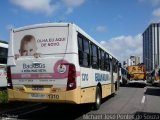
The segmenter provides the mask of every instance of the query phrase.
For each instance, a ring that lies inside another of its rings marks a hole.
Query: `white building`
[[[141,63],[141,58],[138,56],[130,56],[125,62],[124,60],[125,64],[123,64],[124,66],[125,67],[133,65],[137,65]]]

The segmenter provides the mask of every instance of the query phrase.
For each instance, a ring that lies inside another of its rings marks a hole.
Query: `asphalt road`
[[[38,111],[28,114],[21,116],[18,117],[20,118],[29,120],[30,119],[61,119],[59,120],[64,119],[70,120],[74,119],[79,120],[91,119],[96,120],[104,119],[108,120],[115,119],[119,120],[122,119],[143,120],[141,119],[149,120],[153,119],[155,120],[159,120],[160,118],[160,87],[156,87],[148,86],[144,87],[137,85],[133,85],[135,86],[125,87],[120,87],[120,90],[113,96],[108,97],[104,99],[102,104],[99,110],[96,111],[92,110],[91,105],[76,105],[56,104],[47,104],[47,107]]]
[[[77,120],[84,119],[89,119],[87,118],[93,119],[97,119],[99,116],[99,119],[123,119],[127,118],[132,119],[136,119],[140,120],[144,119],[148,120],[155,119],[159,120],[160,118],[160,89],[159,87],[155,87],[149,86],[143,87],[140,85],[132,85],[128,87],[120,87],[120,89],[116,94],[115,96],[108,99],[102,104],[100,109],[96,111],[91,111],[84,115],[78,118]]]

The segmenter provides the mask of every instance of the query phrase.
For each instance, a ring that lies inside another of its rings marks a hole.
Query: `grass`
[[[8,102],[7,98],[8,100],[7,90],[1,90],[0,93],[0,104],[5,103],[7,103]]]

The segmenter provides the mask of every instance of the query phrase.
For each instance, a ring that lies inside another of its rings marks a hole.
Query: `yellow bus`
[[[129,78],[129,83],[142,83],[146,84],[146,69],[144,65],[131,65],[133,66],[128,66],[127,68],[128,70],[129,76],[130,80]]]
[[[21,27],[22,28],[13,29],[11,32],[11,37],[9,43],[8,61],[7,65],[10,66],[10,71],[8,73],[9,82],[11,86],[8,90],[8,95],[9,101],[21,101],[44,102],[51,102],[80,104],[87,103],[93,103],[96,110],[100,108],[101,103],[101,99],[112,94],[117,90],[118,90],[119,84],[117,80],[119,75],[118,61],[117,58],[110,53],[103,47],[79,27],[77,25],[70,23],[45,23],[43,24],[39,24]]]

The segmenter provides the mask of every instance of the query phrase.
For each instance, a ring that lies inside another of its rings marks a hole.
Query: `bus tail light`
[[[67,88],[67,90],[72,90],[76,88],[76,72],[75,65],[71,64],[67,64],[69,65],[68,74]]]
[[[7,67],[7,78],[8,88],[12,89],[13,88],[12,84],[11,73],[11,68],[9,67]]]

